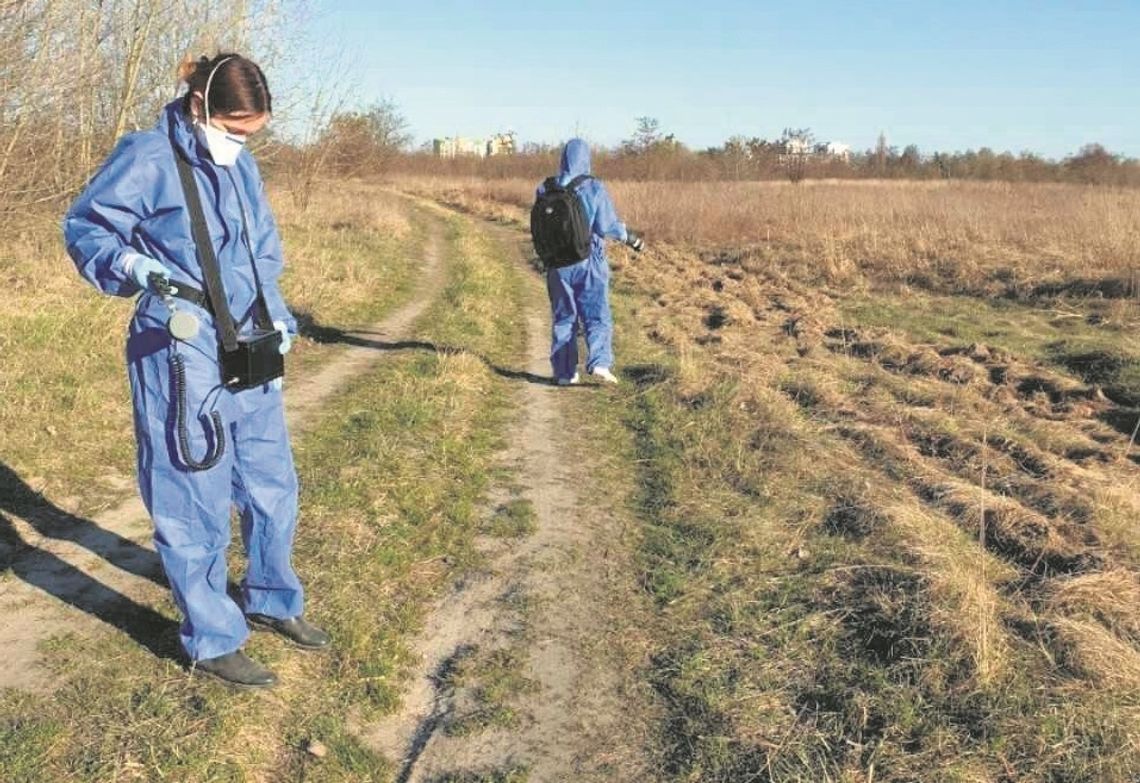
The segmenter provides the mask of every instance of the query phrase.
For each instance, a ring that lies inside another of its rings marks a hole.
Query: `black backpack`
[[[591,250],[592,232],[585,206],[576,191],[580,184],[591,177],[587,174],[577,176],[565,186],[560,185],[555,177],[548,178],[544,184],[544,191],[536,200],[531,212],[531,233],[536,253],[548,269],[571,265],[589,257]]]

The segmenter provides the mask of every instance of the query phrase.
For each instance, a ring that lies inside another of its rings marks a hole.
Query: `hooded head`
[[[590,174],[591,169],[589,148],[586,142],[579,138],[573,138],[565,146],[562,154],[560,177],[567,182],[575,177],[585,174]]]

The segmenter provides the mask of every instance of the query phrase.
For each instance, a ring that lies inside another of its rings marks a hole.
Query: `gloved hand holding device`
[[[150,280],[152,273],[168,281],[172,278],[172,274],[168,268],[157,260],[138,253],[131,253],[124,258],[123,265],[125,273],[138,285],[140,289],[154,293],[161,293]]]
[[[636,252],[640,253],[644,248],[644,241],[641,236],[632,231],[628,231],[627,234],[626,244]]]

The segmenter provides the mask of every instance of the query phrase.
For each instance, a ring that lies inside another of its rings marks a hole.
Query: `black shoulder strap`
[[[274,329],[272,318],[265,295],[255,255],[253,250],[250,227],[247,218],[247,209],[239,186],[233,175],[233,167],[227,169],[227,173],[235,189],[236,195],[241,205],[240,213],[242,222],[243,240],[249,253],[251,268],[255,282],[256,294],[254,318],[255,326],[261,329],[270,331]]]
[[[206,223],[198,188],[190,164],[176,146],[173,151],[190,215],[192,232],[199,262],[202,268],[208,297],[214,314],[217,328],[224,348],[228,353],[237,349],[237,336],[233,317],[229,310],[224,286],[213,245]]]
[[[567,186],[567,190],[575,191],[585,181],[594,178],[589,174],[583,174],[576,177],[569,182]]]

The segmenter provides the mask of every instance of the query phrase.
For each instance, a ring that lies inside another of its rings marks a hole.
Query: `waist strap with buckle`
[[[179,281],[171,281],[172,290],[171,295],[195,305],[209,312],[213,315],[213,309],[210,303],[209,298],[204,292],[194,287]]]

